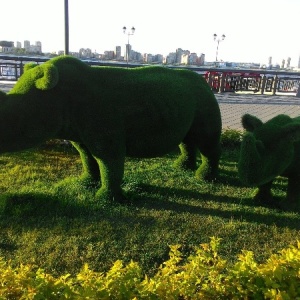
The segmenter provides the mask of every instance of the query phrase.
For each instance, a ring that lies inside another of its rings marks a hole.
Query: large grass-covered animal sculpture
[[[238,166],[239,177],[245,185],[258,187],[255,198],[262,203],[280,207],[284,209],[290,209],[292,210],[300,208],[300,117],[292,118],[286,115],[279,115],[264,123],[256,117],[245,113],[242,118],[243,127],[247,130],[243,138]],[[272,182],[278,176],[288,177],[287,199],[279,205],[273,202],[271,190]]]
[[[201,153],[202,162],[196,173],[199,178],[213,180],[217,177],[220,149],[221,118],[218,104],[206,81],[200,75],[188,70],[177,70],[160,67],[141,67],[133,69],[113,67],[91,67],[76,58],[61,55],[40,65],[28,64],[23,74],[10,92],[0,94],[0,153],[21,150],[34,147],[50,139],[63,139],[71,141],[80,154],[83,165],[82,179],[86,182],[91,181],[101,182],[100,188],[97,192],[97,197],[122,201],[123,195],[120,185],[123,177],[125,156],[141,158],[160,156],[170,152],[180,144],[181,154],[177,161],[177,165],[191,169],[196,169],[197,150]]]

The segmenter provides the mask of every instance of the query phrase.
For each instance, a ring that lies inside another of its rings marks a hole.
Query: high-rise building
[[[153,62],[153,58],[152,54],[145,53],[143,59],[145,63],[152,63]]]
[[[25,51],[30,51],[30,41],[26,40],[24,42],[24,47]]]
[[[176,57],[177,53],[173,52],[171,53],[169,53],[165,59],[165,63],[168,64],[174,64],[176,61]]]
[[[291,59],[289,56],[287,59],[286,68],[289,69],[290,67]]]
[[[202,66],[204,65],[205,61],[205,54],[201,53],[201,54],[199,58],[199,65]]]
[[[127,61],[128,59],[128,61],[132,59],[131,56],[132,46],[130,44],[126,44],[126,51],[125,56]]]
[[[161,54],[156,54],[153,58],[153,62],[159,63],[163,63],[163,55]]]
[[[199,59],[197,54],[195,53],[190,53],[192,54],[188,55],[188,64],[191,65],[196,65],[198,61],[198,59]]]
[[[298,64],[298,68],[300,68],[300,56],[299,54]]]
[[[104,57],[106,60],[110,60],[114,59],[114,55],[115,55],[114,51],[105,51],[104,53]]]
[[[24,43],[24,48],[26,52],[31,53],[42,53],[42,43],[40,41],[36,41],[34,45],[31,45],[29,40],[25,40]]]
[[[89,48],[81,48],[79,51],[79,57],[87,58],[91,58],[92,56],[92,50]]]
[[[116,46],[115,51],[115,58],[118,60],[122,59],[121,58],[121,46]]]
[[[40,41],[36,41],[35,44],[35,45],[37,52],[42,53],[42,43]]]
[[[182,48],[178,48],[177,50],[176,48],[176,63],[180,64],[185,62],[182,62],[186,60],[186,56],[189,56],[190,55],[190,51],[181,49]]]

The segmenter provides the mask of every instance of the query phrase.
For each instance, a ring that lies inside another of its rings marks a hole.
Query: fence
[[[225,70],[221,71],[207,71],[204,76],[212,88],[215,92],[219,92],[250,91],[255,93],[259,92],[262,94],[267,93],[271,93],[273,96],[277,93],[289,93],[293,94],[298,92],[300,84],[300,73],[295,73],[291,75],[287,75],[282,72],[278,72],[273,74],[261,74],[261,71],[252,71],[250,72],[247,70],[241,72],[237,72]]]
[[[272,70],[250,70],[246,69],[242,70],[213,68],[197,67],[189,67],[164,65],[163,67],[185,69],[190,69],[204,76],[214,92],[222,93],[225,92],[230,92],[245,91],[264,94],[267,93],[274,95],[277,93],[294,94],[298,97],[300,97],[300,72],[291,72]],[[0,80],[12,80],[16,81],[22,75],[24,64],[29,62],[40,63],[47,61],[50,58],[42,57],[12,56],[0,56]],[[103,66],[126,67],[133,68],[135,67],[146,66],[141,64],[129,64],[113,62],[82,60],[92,66]]]
[[[0,79],[3,80],[17,80],[21,73],[20,65],[17,63],[0,63]]]

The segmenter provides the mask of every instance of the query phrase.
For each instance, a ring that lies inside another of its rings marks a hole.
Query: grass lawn
[[[95,190],[85,190],[76,179],[81,174],[81,165],[79,155],[71,147],[49,145],[34,150],[0,156],[0,255],[14,264],[25,263],[33,263],[52,275],[75,274],[81,269],[84,263],[88,263],[93,271],[107,271],[116,260],[120,259],[127,263],[131,260],[138,262],[149,275],[153,274],[161,263],[168,259],[169,245],[181,244],[183,253],[188,256],[196,245],[209,242],[212,236],[222,238],[220,255],[229,261],[235,262],[242,249],[253,250],[257,262],[262,262],[272,254],[300,240],[300,214],[296,212],[286,212],[257,205],[251,197],[255,189],[242,186],[237,175],[237,166],[239,147],[224,147],[220,167],[220,181],[213,183],[198,182],[192,172],[173,169],[173,163],[178,153],[173,153],[161,158],[145,159],[127,159],[123,187],[132,204],[127,206],[96,201],[93,197]],[[275,182],[273,191],[279,201],[284,201],[287,179],[279,177]]]

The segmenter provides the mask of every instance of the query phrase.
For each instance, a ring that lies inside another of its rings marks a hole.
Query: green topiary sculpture
[[[284,209],[300,209],[300,203],[300,117],[294,118],[293,119],[286,115],[279,115],[264,123],[256,117],[248,114],[242,116],[242,122],[243,126],[247,131],[243,138],[238,166],[239,176],[242,182],[250,186],[259,186],[255,198],[263,203],[274,205],[271,192],[272,181],[280,175],[288,178],[287,200],[280,207]]]
[[[187,70],[177,70],[160,67],[141,67],[132,69],[112,67],[91,67],[74,57],[62,56],[50,60],[40,65],[27,64],[24,73],[10,92],[0,94],[0,152],[16,151],[33,147],[49,139],[63,139],[70,140],[79,152],[83,163],[83,171],[82,180],[87,181],[101,181],[101,186],[97,193],[97,197],[122,201],[123,197],[120,185],[123,177],[125,156],[142,158],[160,156],[169,152],[181,143],[182,154],[177,161],[177,165],[195,170],[197,149],[201,151],[202,163],[196,173],[199,178],[214,180],[217,176],[220,153],[221,118],[218,104],[208,85],[201,75]]]

